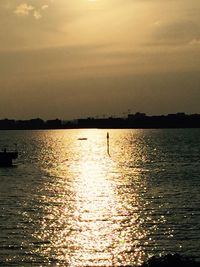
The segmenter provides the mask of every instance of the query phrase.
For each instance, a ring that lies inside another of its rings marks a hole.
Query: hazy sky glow
[[[106,114],[110,115],[121,114],[129,109],[133,112],[139,111],[154,114],[184,111],[188,113],[200,113],[200,20],[199,16],[200,8],[200,0],[194,0],[92,0],[0,0],[0,118],[31,118],[35,117],[48,118],[56,117],[68,119],[89,116]]]

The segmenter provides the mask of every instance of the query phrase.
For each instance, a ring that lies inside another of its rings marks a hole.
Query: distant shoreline
[[[50,120],[45,121],[39,118],[27,120],[22,120],[0,119],[0,130],[32,130],[73,129],[89,129],[93,128],[104,129],[165,129],[196,128],[200,128],[200,114],[194,114],[188,115],[184,113],[180,113],[164,115],[152,116],[148,116],[144,113],[138,112],[134,114],[130,114],[125,118],[121,117],[95,118],[92,117],[66,121],[58,119]]]
[[[163,128],[165,127],[151,128],[143,128],[145,127],[137,128],[112,128],[106,127],[108,128],[92,127],[87,127],[81,128],[78,127],[74,128],[33,128],[25,129],[21,128],[15,129],[0,129],[0,131],[35,131],[45,131],[50,130],[54,131],[59,130],[84,130],[88,129],[106,130],[176,130],[180,129],[184,130],[189,129],[200,129],[200,127],[169,127]]]

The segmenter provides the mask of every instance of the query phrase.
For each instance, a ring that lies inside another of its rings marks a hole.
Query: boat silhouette
[[[8,167],[13,165],[13,160],[18,158],[18,151],[7,151],[6,147],[3,151],[0,151],[0,166],[3,167]]]

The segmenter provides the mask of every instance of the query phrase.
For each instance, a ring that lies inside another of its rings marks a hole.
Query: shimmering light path
[[[139,203],[138,188],[132,188],[128,177],[123,176],[120,168],[115,160],[115,155],[110,157],[107,155],[106,140],[106,136],[104,131],[86,131],[81,130],[74,140],[74,146],[73,157],[62,164],[57,166],[56,175],[61,183],[60,187],[53,182],[50,187],[47,184],[47,190],[53,191],[53,197],[51,193],[45,198],[45,202],[48,204],[47,213],[43,220],[41,230],[34,236],[44,241],[50,242],[51,247],[45,244],[40,252],[48,258],[49,252],[61,262],[68,262],[71,266],[90,265],[113,265],[129,263],[141,263],[145,254],[144,249],[140,246],[140,241],[146,237],[146,231],[142,228],[138,213],[141,203]],[[47,170],[51,176],[55,175],[55,168]],[[87,140],[80,140],[81,136],[87,136]],[[137,176],[134,177],[139,182]],[[65,139],[63,139],[63,144],[65,143]],[[61,162],[63,156],[61,153]]]
[[[169,131],[121,130],[110,130],[110,151],[111,157],[107,156],[106,130],[73,130],[71,131],[54,131],[10,132],[12,142],[18,141],[21,149],[20,157],[17,168],[6,170],[0,170],[0,207],[1,211],[0,220],[0,259],[6,267],[12,264],[23,266],[56,266],[116,266],[133,264],[138,265],[152,255],[171,252],[182,252],[186,255],[189,247],[190,254],[199,257],[197,240],[199,223],[199,180],[200,168],[196,163],[199,157],[197,147],[190,142],[198,136],[198,132]],[[190,204],[187,200],[190,195]]]

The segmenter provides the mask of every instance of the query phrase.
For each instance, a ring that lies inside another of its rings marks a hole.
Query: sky
[[[119,116],[127,113],[144,112],[150,115],[181,112],[192,113],[200,113],[200,0],[68,0],[0,0],[0,118],[26,119],[39,117],[45,119],[55,118],[70,119],[92,116]]]

